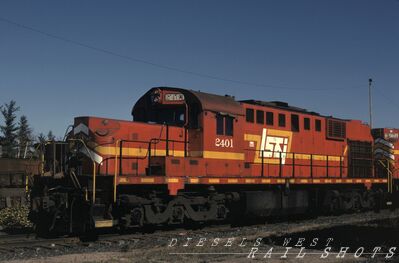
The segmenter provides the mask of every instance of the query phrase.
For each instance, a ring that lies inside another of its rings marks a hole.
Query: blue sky
[[[16,1],[0,1],[0,105],[14,98],[28,118],[36,133],[52,130],[57,136],[62,136],[68,124],[72,123],[74,117],[91,115],[122,119],[131,119],[130,112],[136,100],[150,88],[156,86],[174,86],[220,94],[234,95],[238,99],[280,100],[327,115],[368,121],[368,79],[373,77],[374,127],[399,127],[399,49],[399,0],[381,0],[287,1],[283,0],[269,1]],[[249,83],[244,84],[203,77],[132,61],[53,38],[4,22],[1,17],[44,32],[133,58],[197,73]]]

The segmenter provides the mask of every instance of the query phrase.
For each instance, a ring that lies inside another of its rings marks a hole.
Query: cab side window
[[[269,125],[274,125],[274,116],[273,112],[266,112],[266,124]]]
[[[218,114],[216,116],[216,134],[219,135],[224,135],[224,117],[222,115]]]
[[[321,131],[321,120],[320,119],[316,119],[315,122],[315,130],[319,132]]]
[[[306,118],[305,116],[304,121],[304,130],[310,130],[310,118]]]
[[[233,128],[234,118],[230,116],[225,116],[225,135],[229,136],[233,136]]]
[[[285,114],[278,114],[278,119],[279,127],[285,127],[286,125],[286,123]]]
[[[216,114],[216,134],[219,135],[233,136],[234,124],[234,117],[226,115],[218,114]]]
[[[254,120],[254,109],[251,109],[247,108],[246,111],[246,121],[248,122],[252,122],[253,124]]]
[[[264,124],[264,111],[260,110],[257,110],[256,113],[256,123],[259,124]]]
[[[299,132],[300,131],[299,124],[299,116],[296,114],[291,114],[291,130],[295,132]]]

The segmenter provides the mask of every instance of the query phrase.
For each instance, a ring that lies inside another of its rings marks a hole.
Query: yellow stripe
[[[244,134],[244,140],[249,141],[257,141],[259,140],[260,142],[261,137],[260,135],[252,134]]]
[[[214,159],[220,159],[237,160],[244,160],[244,155],[243,153],[229,152],[208,151],[204,151],[203,153],[203,157],[205,158]]]
[[[141,182],[144,183],[154,183],[155,179],[154,181],[154,178],[141,178]]]
[[[343,181],[340,179],[336,179],[336,183],[341,183]]]
[[[399,150],[395,150],[393,151],[395,155],[399,155]]]
[[[360,179],[356,179],[356,183],[361,183],[363,181]]]
[[[199,183],[199,179],[197,178],[191,178],[190,181],[190,183]]]
[[[320,180],[318,179],[313,179],[313,182],[316,183],[320,183]]]
[[[242,160],[244,160],[244,153],[230,152],[208,151],[199,152],[201,151],[197,151],[192,153],[198,156],[203,156],[204,158],[215,159]],[[122,155],[128,157],[145,157],[149,151],[145,148],[124,147],[122,150]],[[116,150],[119,156],[119,148],[102,146],[100,146],[94,149],[101,155],[114,155]],[[166,156],[166,149],[157,149],[151,151],[151,156]],[[170,156],[179,157],[184,157],[184,151],[176,150],[170,150],[169,152]]]
[[[122,151],[122,155],[128,157],[144,157],[148,154],[148,150],[149,149],[145,148],[127,147],[123,147]],[[100,146],[95,148],[95,151],[99,153],[101,155],[115,155],[115,153],[119,155],[119,148],[117,147],[104,146]],[[164,149],[157,149],[151,151],[152,156],[165,156],[166,154],[166,150]],[[169,153],[170,156],[179,157],[184,157],[184,151],[178,150],[170,150]]]
[[[313,160],[320,161],[326,161],[327,159],[327,157],[322,155],[313,155]]]
[[[302,160],[310,160],[311,155],[309,154],[295,154],[295,159]]]
[[[295,179],[289,179],[289,183],[295,183]]]
[[[185,157],[184,155],[184,151],[174,150],[170,151],[172,150],[169,150],[169,155],[175,157]],[[165,150],[165,154],[166,156],[166,152]]]
[[[300,182],[303,183],[308,183],[308,180],[306,179],[301,179]]]
[[[239,181],[236,179],[228,179],[228,183],[236,183]]]
[[[313,160],[320,161],[327,161],[327,156],[325,155],[313,155]],[[328,156],[328,161],[340,161],[341,157],[339,156]],[[310,154],[309,156],[305,159],[310,159]]]
[[[277,183],[285,183],[285,180],[283,179],[277,179]]]
[[[262,179],[261,182],[264,183],[269,183],[272,181],[269,179]]]
[[[347,150],[348,150],[348,146],[346,145],[344,149],[343,155],[346,156]]]
[[[96,221],[95,222],[95,228],[97,228],[112,227],[113,225],[113,220],[98,220]]]
[[[352,183],[353,180],[351,179],[346,179],[345,181],[348,183]]]
[[[124,183],[128,182],[128,179],[124,177],[120,177],[119,180],[120,183]]]
[[[295,154],[295,160],[309,160],[311,159],[311,155],[309,154]],[[264,160],[264,164],[279,164],[279,160],[274,158],[266,158],[265,156]],[[312,157],[314,161],[325,161],[327,160],[327,156],[321,155],[313,155],[313,157]],[[343,157],[337,156],[328,156],[328,161],[331,162],[335,162],[333,161],[339,162],[342,157],[342,161],[343,159]],[[292,159],[294,153],[285,153],[286,155],[285,159]],[[255,158],[255,163],[261,163],[261,158]]]
[[[245,179],[245,183],[255,183],[255,180],[253,179]]]
[[[331,183],[333,181],[330,179],[325,179],[325,183]]]
[[[218,179],[209,179],[208,182],[211,183],[218,183],[221,181]]]
[[[167,179],[168,183],[178,183],[179,181],[179,179],[177,178],[169,178]]]
[[[190,155],[197,156],[201,156],[205,158],[214,159],[241,160],[245,159],[244,153],[234,152],[207,151],[194,151],[189,153]],[[122,150],[122,155],[126,157],[143,157],[147,156],[148,152],[148,148],[124,147]],[[115,150],[119,156],[119,148],[115,147],[107,146],[100,146],[95,148],[96,152],[97,152],[101,155],[115,155]],[[155,149],[157,150],[152,150],[151,155],[154,156],[166,156],[166,149]],[[184,151],[180,150],[170,150],[169,153],[170,156],[179,157],[184,157]],[[310,160],[311,154],[295,154],[295,160]],[[320,161],[326,161],[328,158],[324,155],[313,155],[313,160]],[[328,156],[329,161],[340,161],[341,157],[339,156]],[[253,136],[246,134],[244,139],[254,139],[259,140],[259,136]],[[286,153],[286,159],[292,159],[293,153]],[[273,162],[279,160],[268,159],[270,158],[265,158],[265,163]],[[261,162],[260,158],[256,158],[255,163],[259,163]],[[399,150],[398,152],[394,154],[399,154]]]
[[[330,161],[338,161],[338,163],[341,159],[341,157],[339,156],[329,156],[328,159]]]

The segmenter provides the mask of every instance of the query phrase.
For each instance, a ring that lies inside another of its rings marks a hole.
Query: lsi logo
[[[280,158],[281,154],[282,164],[285,164],[286,155],[288,148],[289,143],[289,139],[288,137],[272,135],[268,135],[267,133],[267,129],[263,127],[262,138],[260,148],[260,152],[259,157],[262,158],[262,151],[263,153],[263,157],[266,158]]]

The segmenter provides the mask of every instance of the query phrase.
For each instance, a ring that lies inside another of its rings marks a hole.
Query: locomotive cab
[[[164,94],[163,90],[157,89],[150,94],[150,96],[140,100],[133,110],[134,121],[151,123],[164,124],[178,126],[184,126],[186,123],[186,117],[187,105],[184,101],[184,95],[180,93],[170,93]]]
[[[200,158],[191,161],[189,166],[182,166],[178,175],[170,171],[169,176],[180,175],[192,175],[194,170],[194,175],[203,176],[214,176],[221,174],[228,176],[240,176],[242,173],[242,164],[244,157],[242,150],[243,139],[242,132],[243,110],[240,104],[233,99],[230,95],[222,96],[196,91],[165,87],[152,89],[139,99],[132,111],[133,118],[135,122],[153,123],[179,127],[183,128],[184,153],[183,157],[194,158]],[[199,163],[198,168],[194,169],[192,163]],[[170,139],[166,134],[166,140]]]

